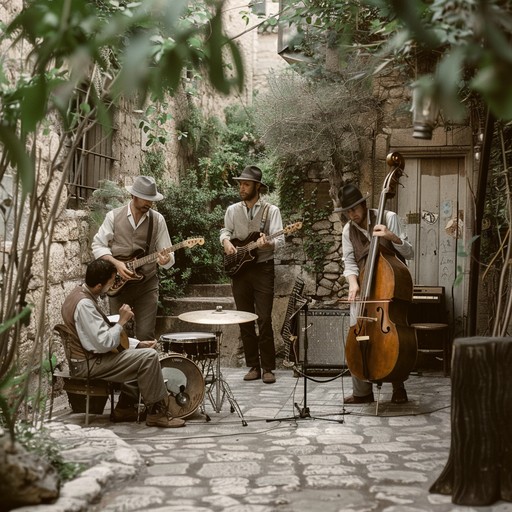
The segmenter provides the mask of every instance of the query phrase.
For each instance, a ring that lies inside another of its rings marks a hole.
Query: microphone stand
[[[290,417],[266,419],[266,422],[280,421],[285,420],[308,419],[315,419],[340,423],[344,423],[343,419],[338,420],[336,419],[311,416],[309,408],[307,405],[307,384],[308,378],[307,373],[308,361],[307,357],[308,351],[308,330],[310,326],[308,324],[308,304],[313,300],[309,297],[304,300],[304,302],[293,315],[297,314],[302,310],[304,310],[304,325],[303,329],[304,335],[304,356],[302,377],[304,378],[303,395],[303,406],[301,409],[296,401],[293,406],[297,409],[299,414]],[[345,414],[344,412],[339,414]]]

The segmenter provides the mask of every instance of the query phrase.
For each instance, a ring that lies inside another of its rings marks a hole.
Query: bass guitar
[[[126,266],[133,276],[128,279],[124,279],[118,274],[117,274],[113,285],[107,293],[110,297],[118,295],[125,284],[131,281],[139,281],[144,279],[144,275],[136,272],[136,269],[146,264],[157,261],[161,251],[159,251],[143,257],[137,258],[137,254],[141,252],[136,253],[127,259]],[[190,238],[163,250],[164,251],[169,254],[183,248],[190,248],[196,245],[204,245],[204,238]],[[118,259],[123,260],[120,256]]]
[[[260,237],[260,232],[251,232],[249,236],[242,241],[236,238],[231,240],[231,242],[237,249],[236,253],[228,255],[224,254],[224,271],[230,276],[235,275],[243,266],[251,263],[255,263],[255,259],[257,252],[257,241]],[[266,236],[267,240],[271,240],[283,234],[288,234],[296,231],[302,228],[302,223],[301,221],[289,225],[275,233]]]

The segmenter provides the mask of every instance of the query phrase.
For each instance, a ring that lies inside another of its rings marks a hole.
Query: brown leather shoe
[[[111,421],[115,423],[120,422],[127,422],[144,421],[146,418],[146,408],[138,414],[137,410],[137,406],[127,407],[129,408],[123,408],[116,406],[111,417]]]
[[[373,392],[369,394],[364,396],[358,396],[352,395],[348,397],[344,398],[344,404],[361,404],[370,403],[374,402],[374,397]]]
[[[276,378],[275,376],[271,370],[263,369],[262,380],[265,383],[269,384],[274,383],[276,382]]]
[[[399,387],[401,388],[397,388],[393,389],[391,401],[392,403],[399,404],[407,403],[408,401],[408,397],[406,391],[404,387]]]
[[[155,413],[147,415],[146,422],[146,426],[155,426],[165,428],[177,428],[185,426],[185,420],[178,418],[173,418],[168,411],[161,410],[157,410]]]
[[[245,375],[243,379],[244,381],[248,381],[257,380],[261,378],[261,369],[256,367],[252,367],[249,372]]]

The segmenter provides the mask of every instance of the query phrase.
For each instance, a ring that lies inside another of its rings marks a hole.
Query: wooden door
[[[398,190],[396,201],[396,209],[403,223],[415,251],[415,258],[409,264],[415,285],[430,286],[444,286],[449,313],[452,319],[460,317],[462,313],[465,282],[454,287],[455,278],[469,266],[468,258],[460,256],[464,245],[464,214],[466,210],[465,200],[466,192],[464,157],[405,158],[405,175],[401,179],[402,186]]]

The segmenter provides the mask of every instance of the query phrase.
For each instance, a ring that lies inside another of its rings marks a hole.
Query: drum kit
[[[165,355],[160,360],[163,376],[170,394],[175,399],[170,401],[169,410],[173,416],[179,418],[191,416],[200,406],[207,420],[211,420],[204,410],[205,393],[207,395],[213,408],[217,413],[221,412],[224,399],[228,400],[232,412],[236,411],[241,420],[243,426],[248,426],[241,410],[228,384],[222,376],[220,351],[222,342],[222,325],[238,324],[256,320],[258,316],[252,313],[234,310],[224,310],[220,305],[214,310],[203,310],[187,312],[177,316],[180,320],[191,323],[214,326],[214,333],[208,332],[193,332],[169,333],[161,335],[160,340],[161,347]]]

